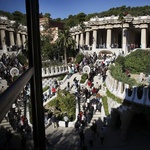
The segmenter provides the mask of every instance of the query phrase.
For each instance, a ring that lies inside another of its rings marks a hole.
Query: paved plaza
[[[85,145],[86,145],[88,150],[148,150],[149,148],[149,144],[150,136],[148,133],[136,132],[130,133],[127,141],[122,141],[120,138],[120,131],[119,129],[115,130],[112,130],[108,128],[107,127],[103,145],[101,145],[100,138],[101,137],[96,137],[96,138],[93,143],[93,147],[90,147],[89,142],[91,135],[89,127],[85,128]],[[46,130],[49,140],[53,146],[51,148],[54,150],[80,150],[80,141],[79,136],[78,134],[74,134],[74,129],[72,128],[68,128],[60,127],[57,129],[49,128]]]

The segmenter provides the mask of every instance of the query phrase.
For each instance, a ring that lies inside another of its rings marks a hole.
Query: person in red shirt
[[[93,86],[92,93],[94,95],[96,95],[97,91],[98,90],[94,87]]]
[[[89,79],[87,83],[87,84],[90,89],[92,85],[92,83]]]
[[[52,95],[55,95],[56,91],[56,88],[52,87]]]

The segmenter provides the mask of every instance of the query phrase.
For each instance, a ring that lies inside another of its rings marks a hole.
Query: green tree
[[[49,13],[45,13],[43,16],[43,17],[51,19],[51,14]]]
[[[86,14],[82,12],[76,15],[76,19],[78,20],[78,24],[79,24],[84,21],[85,21]]]
[[[58,40],[57,38],[56,43],[59,48],[60,49],[64,51],[64,56],[65,64],[67,64],[67,54],[70,49],[74,49],[75,51],[76,46],[76,42],[72,37],[69,31],[70,30],[60,30],[58,36]]]
[[[48,22],[47,20],[43,25],[43,31],[41,33],[41,48],[42,60],[47,60],[52,59],[54,58],[55,48],[55,44],[52,43],[53,38],[52,29],[50,29],[49,20],[51,18],[48,18]]]
[[[55,18],[57,19],[53,19],[58,22],[62,22],[61,18]]]
[[[9,12],[7,12],[0,10],[0,16],[6,16],[8,19],[13,20],[14,16]]]
[[[11,14],[13,14],[13,20],[14,20],[20,24],[26,25],[26,15],[18,11],[15,11]]]

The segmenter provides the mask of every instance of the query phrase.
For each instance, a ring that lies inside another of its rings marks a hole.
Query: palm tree
[[[75,51],[76,46],[76,42],[72,37],[68,29],[66,30],[60,30],[58,34],[58,40],[57,38],[56,43],[59,48],[64,50],[64,56],[65,64],[67,64],[67,51],[70,49],[74,49]]]

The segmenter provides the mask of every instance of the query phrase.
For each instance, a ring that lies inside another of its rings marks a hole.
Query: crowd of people
[[[82,68],[86,65],[90,66],[90,71],[88,75],[88,79],[87,86],[83,86],[81,87],[80,83],[75,77],[74,79],[74,83],[72,86],[68,81],[66,89],[71,92],[72,87],[75,86],[75,90],[74,93],[77,99],[83,100],[82,111],[79,112],[75,126],[76,132],[77,130],[82,128],[83,129],[88,123],[89,125],[93,116],[96,111],[101,111],[101,96],[98,92],[101,87],[102,86],[97,83],[99,82],[96,82],[95,86],[93,82],[94,80],[94,76],[98,75],[102,78],[104,83],[106,77],[106,73],[108,65],[107,66],[103,60],[100,64],[96,63],[98,56],[95,52],[93,55],[84,56],[84,57],[80,64],[78,64],[74,65],[74,64],[70,65],[70,69],[69,71],[68,78],[70,78],[73,74],[77,72],[82,73]],[[29,97],[29,86],[27,83],[27,85],[24,89],[23,93],[20,94],[15,103],[16,106],[9,111],[6,117],[7,121],[9,121],[13,129],[17,131],[25,133],[28,135],[32,134],[31,133],[31,128],[28,123],[28,119],[23,115],[21,113],[20,107],[18,103],[20,101],[24,103]],[[1,78],[6,79],[9,85],[13,82],[13,78],[10,73],[10,69],[13,67],[19,68],[18,69],[20,73],[24,71],[23,67],[20,64],[16,56],[9,56],[5,54],[3,54],[0,61],[1,61],[3,65],[1,65],[0,70],[0,74]],[[49,95],[43,95],[43,100],[46,101],[49,97],[50,95],[54,96],[58,89],[59,85],[57,81],[58,80],[55,80],[53,86],[51,86],[51,91],[50,89]],[[51,118],[51,120],[54,124],[54,127],[57,127],[56,115],[52,114],[49,118]],[[67,116],[64,117],[65,125],[67,128],[68,126],[68,120]],[[89,100],[92,95],[96,98],[91,101]],[[106,55],[103,55],[104,59],[105,59]]]
[[[12,136],[13,134],[11,133],[12,131],[13,129],[14,132],[18,132],[22,135],[21,137],[21,141],[20,146],[23,148],[27,140],[27,139],[32,137],[32,131],[31,127],[28,122],[28,117],[27,119],[25,112],[24,114],[26,107],[25,109],[25,104],[27,101],[29,97],[29,84],[27,84],[16,99],[15,103],[13,104],[11,108],[7,113],[5,117],[5,120],[9,122],[10,126],[12,127],[12,130],[11,130],[9,129],[6,130],[6,142],[4,146],[9,145],[6,147],[11,146]],[[2,85],[0,90],[0,94],[4,92],[8,86],[10,86],[14,81],[14,76],[18,74],[15,74],[14,72],[13,76],[11,72],[12,68],[13,68],[17,69],[19,73],[18,75],[22,74],[26,69],[25,67],[21,65],[16,55],[14,54],[8,55],[10,54],[3,53],[0,58],[0,78],[1,80],[5,80],[7,84],[7,86]],[[24,107],[24,111],[23,113],[22,107]],[[11,148],[13,148],[12,146]]]
[[[79,82],[75,77],[74,80],[73,86],[68,83],[67,88],[67,89],[71,90],[72,87],[75,86],[75,94],[77,98],[78,99],[79,99],[82,104],[82,109],[77,116],[77,120],[76,120],[74,128],[75,128],[75,134],[79,134],[80,140],[80,145],[82,149],[86,149],[85,142],[84,143],[85,139],[84,130],[87,125],[89,126],[90,125],[91,134],[91,138],[89,140],[89,144],[92,148],[93,144],[93,140],[98,136],[100,136],[101,142],[101,144],[103,144],[104,138],[104,131],[106,126],[104,123],[104,125],[101,129],[101,131],[97,131],[97,121],[95,120],[92,122],[91,122],[94,114],[98,111],[101,112],[102,103],[101,99],[102,97],[99,92],[100,88],[101,90],[102,85],[97,82],[95,84],[94,79],[95,76],[99,76],[99,80],[100,79],[102,78],[102,82],[104,82],[106,78],[106,73],[109,64],[104,62],[106,61],[107,55],[103,55],[103,61],[102,59],[101,63],[96,63],[98,57],[96,53],[92,54],[94,55],[86,56],[84,57],[82,62],[80,64],[78,70],[81,71],[80,67],[81,68],[82,68],[86,65],[88,65],[90,67],[90,71],[88,74],[88,78],[87,85],[85,86],[80,86],[80,84]],[[76,71],[77,73],[77,69],[73,69]],[[92,95],[92,100],[91,98]]]
[[[8,86],[12,84],[13,80],[13,77],[10,72],[12,68],[16,68],[18,69],[20,74],[23,72],[23,66],[20,64],[18,59],[16,55],[15,54],[9,55],[8,55],[5,53],[3,53],[0,59],[1,64],[0,67],[0,75],[1,79],[5,79],[7,81],[8,85]]]

